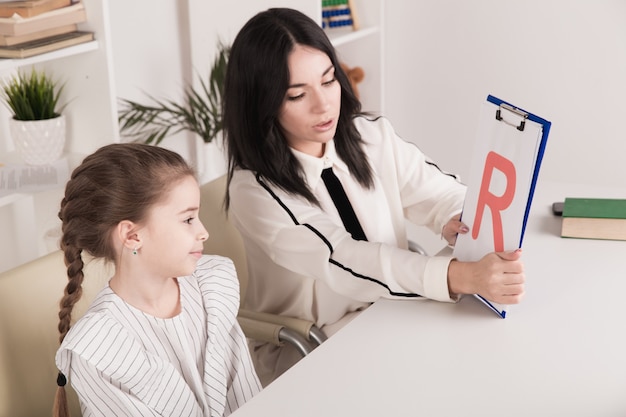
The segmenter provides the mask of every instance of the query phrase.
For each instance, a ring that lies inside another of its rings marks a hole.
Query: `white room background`
[[[437,0],[415,1],[387,0],[387,23],[387,112],[401,135],[419,144],[421,148],[451,171],[467,176],[480,105],[489,93],[553,121],[540,179],[600,184],[626,185],[622,159],[626,151],[626,2],[622,0],[528,0],[523,2],[495,0],[466,1],[460,0]]]
[[[625,185],[624,160],[626,152],[626,0],[611,0],[385,0],[385,112],[401,136],[415,143],[444,169],[467,177],[480,106],[489,93],[546,118],[553,123],[539,181],[564,181],[599,185]],[[115,85],[118,97],[143,100],[147,93],[159,98],[181,99],[183,88],[199,74],[206,76],[218,36],[230,40],[245,21],[255,12],[273,5],[290,5],[290,1],[259,0],[255,2],[219,2],[207,0],[144,0],[122,1],[110,0],[109,7]],[[162,145],[178,151],[195,164],[194,152],[199,139],[184,133],[166,140]],[[426,249],[436,250],[441,241],[433,236]],[[8,226],[4,214],[0,217],[0,228],[6,231]],[[5,249],[12,243],[4,238],[1,247]],[[423,230],[413,230],[422,241]]]
[[[624,184],[623,158],[626,154],[626,2],[622,0],[528,0],[524,2],[501,0],[387,0],[385,14],[386,74],[385,112],[403,137],[416,143],[446,169],[467,177],[480,105],[489,93],[537,114],[553,122],[540,179],[598,184]],[[215,48],[213,38],[217,31],[228,40],[254,11],[229,2],[136,0],[129,2],[110,2],[114,61],[117,89],[120,96],[139,100],[144,90],[156,96],[176,97],[195,71],[206,72]],[[273,5],[286,5],[288,1],[258,1],[258,10]],[[170,139],[165,145],[186,150],[183,141]],[[191,20],[195,34],[190,43],[188,26]]]

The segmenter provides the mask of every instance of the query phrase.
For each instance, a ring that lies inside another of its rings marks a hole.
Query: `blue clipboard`
[[[520,236],[519,247],[521,247],[530,210],[534,194],[535,188],[544,154],[551,126],[551,122],[504,101],[489,94],[486,100],[500,107],[505,106],[520,114],[525,114],[527,119],[542,125],[542,137],[540,142],[534,170],[526,209],[523,222],[522,231]]]
[[[528,192],[519,238],[518,247],[521,248],[534,194],[539,173],[545,150],[549,133],[552,123],[521,108],[489,94],[486,101],[496,106],[493,117],[497,122],[506,123],[513,129],[517,129],[520,133],[524,131],[527,121],[532,121],[541,127],[541,137],[537,145],[537,151],[532,169],[532,175]],[[507,311],[505,306],[494,303],[475,293],[475,297],[486,305],[497,314],[500,318],[506,318]],[[494,250],[487,250],[483,253],[476,253],[482,248],[474,248],[471,255],[474,259],[466,259],[458,258],[461,260],[478,260],[478,255],[482,256]],[[510,118],[504,117],[504,113],[515,114],[515,123],[511,122]],[[514,241],[508,244],[513,245]],[[463,239],[469,239],[464,236]],[[466,246],[469,244],[464,242]]]

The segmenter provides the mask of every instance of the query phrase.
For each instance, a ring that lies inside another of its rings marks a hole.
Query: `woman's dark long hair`
[[[223,118],[228,157],[228,183],[230,183],[235,169],[248,169],[287,192],[302,196],[314,204],[319,203],[305,182],[301,165],[290,150],[278,122],[278,114],[286,96],[290,80],[288,58],[296,44],[314,48],[325,53],[334,65],[336,78],[341,86],[341,108],[335,136],[335,144],[338,155],[347,165],[351,173],[359,183],[368,188],[373,185],[372,171],[361,145],[361,137],[353,123],[353,117],[361,112],[361,105],[354,93],[347,77],[340,65],[334,49],[323,29],[307,16],[296,10],[285,8],[273,8],[256,15],[249,20],[240,31],[232,44],[225,83]],[[229,205],[229,195],[227,191],[225,205]]]

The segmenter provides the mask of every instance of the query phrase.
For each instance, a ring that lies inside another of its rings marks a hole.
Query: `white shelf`
[[[16,192],[11,194],[5,195],[4,196],[0,195],[0,207],[6,206],[14,203],[22,199],[31,196],[29,195],[31,194],[27,193]]]
[[[58,184],[54,184],[44,185],[35,189],[31,188],[30,191],[17,190],[7,194],[0,194],[0,208],[30,197],[43,193],[54,191],[64,190],[66,181],[68,180],[72,172],[80,163],[86,155],[78,154],[64,154],[59,161],[53,164],[56,172]],[[0,162],[0,167],[5,166],[9,167],[16,166],[20,168],[27,167],[21,160],[17,152],[12,152],[2,155]]]
[[[17,69],[21,67],[43,63],[54,60],[80,54],[98,49],[98,40],[88,42],[64,48],[54,51],[22,59],[0,59],[0,71],[7,71]]]
[[[326,30],[327,35],[331,41],[334,46],[337,47],[348,44],[355,41],[374,35],[378,35],[380,32],[379,26],[360,29],[355,31],[351,30],[349,32],[338,29],[336,33],[332,33],[335,29]]]

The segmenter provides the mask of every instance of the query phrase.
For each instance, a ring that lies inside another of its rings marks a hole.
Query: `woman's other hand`
[[[447,241],[450,246],[454,246],[456,242],[457,236],[459,233],[462,234],[469,232],[469,227],[460,221],[460,213],[450,219],[444,226],[442,230],[442,237]]]

